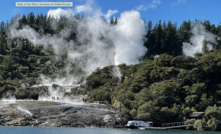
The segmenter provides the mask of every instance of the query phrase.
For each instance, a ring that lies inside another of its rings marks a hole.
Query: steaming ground
[[[6,126],[27,126],[27,125],[43,127],[57,127],[62,126],[71,127],[91,127],[89,126],[98,127],[105,126],[108,122],[104,124],[101,122],[108,120],[105,118],[108,114],[108,119],[113,122],[116,121],[115,116],[115,110],[112,106],[104,105],[96,103],[85,103],[82,101],[77,101],[76,99],[72,100],[67,98],[65,98],[58,100],[51,100],[48,98],[39,98],[39,100],[17,100],[13,97],[9,98],[0,100],[0,112],[1,114],[0,119],[2,120],[1,125]],[[79,125],[80,122],[80,126]]]
[[[1,126],[26,126],[49,127],[91,127],[89,126],[98,127],[108,127],[106,126],[112,127],[116,126],[115,109],[107,106],[106,105],[96,104],[91,104],[80,106],[75,105],[71,104],[65,104],[57,102],[43,101],[16,101],[16,103],[6,104],[4,104],[1,100],[0,102],[0,114]],[[109,122],[104,122],[104,118],[108,115]]]
[[[80,105],[86,105],[88,104],[84,102],[83,99],[83,98],[87,97],[85,95],[71,96],[73,97],[67,96],[67,97],[65,96],[64,98],[63,93],[65,92],[58,92],[60,91],[50,89],[50,86],[49,89],[49,95],[40,95],[38,98],[38,100],[26,99],[17,99],[13,96],[12,96],[9,98],[3,98],[0,100],[1,106],[0,104],[0,108],[3,107],[7,107],[11,105],[11,104],[15,104],[19,102],[24,102],[39,101],[43,101],[52,102],[61,103],[63,105],[75,105],[73,106]],[[52,98],[53,96],[54,98],[54,99]]]
[[[14,107],[19,111],[24,114],[27,114],[31,116],[33,115],[31,111],[28,110],[31,109],[34,107],[31,105],[27,105],[31,102],[32,103],[39,103],[43,102],[48,103],[52,102],[52,103],[63,106],[74,107],[79,106],[83,107],[88,105],[89,104],[85,103],[80,99],[72,99],[67,97],[57,100],[57,99],[55,100],[51,99],[51,96],[39,96],[39,99],[37,100],[33,100],[27,99],[23,100],[21,99],[17,100],[15,97],[5,98],[1,99],[0,102],[0,113],[2,109],[5,109]]]
[[[207,46],[210,51],[213,47],[213,45],[217,45],[217,42],[214,35],[211,33],[207,31],[206,32],[205,26],[204,26],[200,23],[195,23],[191,31],[192,35],[190,39],[190,43],[184,42],[183,45],[183,53],[187,56],[194,56],[195,53],[202,53],[203,42],[204,38],[207,42]]]
[[[46,35],[37,33],[34,29],[27,25],[22,28],[23,29],[17,30],[16,28],[18,25],[18,21],[13,25],[10,28],[8,35],[11,38],[17,38],[19,37],[26,38],[35,45],[37,44],[41,44],[45,46],[52,45],[54,49],[56,55],[56,60],[60,61],[62,60],[61,56],[64,50],[67,50],[68,61],[70,64],[62,71],[65,71],[67,77],[63,78],[58,76],[56,80],[51,80],[56,84],[69,85],[73,85],[80,84],[83,78],[85,80],[86,76],[90,75],[96,68],[102,68],[111,65],[118,65],[122,63],[131,64],[137,64],[142,57],[146,53],[147,49],[143,46],[144,40],[146,33],[145,24],[138,11],[131,10],[123,12],[117,21],[117,25],[112,25],[104,21],[101,17],[105,15],[106,19],[118,11],[116,10],[111,10],[106,14],[102,13],[101,11],[96,9],[92,9],[91,4],[92,3],[88,3],[80,6],[76,6],[74,10],[64,10],[59,8],[48,12],[48,19],[50,19],[52,14],[54,16],[65,15],[69,16],[67,22],[64,28],[60,33],[52,35]],[[74,14],[84,10],[83,9],[93,11],[93,14],[84,18],[80,20],[76,19],[70,16],[70,13]],[[77,76],[69,76],[72,64],[78,65],[85,73]],[[77,32],[77,41],[67,41],[63,38],[69,37],[72,32]],[[56,19],[51,19],[51,23],[55,30],[58,26],[56,23]],[[51,78],[41,77],[44,84],[51,84],[46,82]],[[117,66],[115,68],[116,71]]]
[[[68,63],[64,69],[60,70],[65,73],[65,78],[58,75],[56,79],[52,79],[43,75],[40,75],[40,84],[35,86],[48,86],[50,96],[40,96],[38,100],[51,101],[61,101],[78,103],[67,97],[63,98],[62,94],[66,91],[58,91],[52,90],[52,84],[56,84],[62,86],[77,86],[85,82],[85,78],[89,75],[96,69],[111,65],[115,65],[112,70],[112,74],[120,78],[119,83],[121,80],[121,73],[118,65],[125,62],[127,65],[140,63],[139,59],[143,57],[147,51],[146,47],[143,46],[145,38],[146,32],[145,24],[138,11],[134,11],[134,10],[122,12],[115,26],[104,21],[101,17],[102,15],[108,20],[113,14],[119,12],[116,10],[109,10],[107,14],[102,13],[99,9],[94,9],[93,3],[89,1],[84,5],[76,6],[75,9],[64,10],[60,8],[48,11],[48,18],[53,28],[56,30],[58,26],[55,18],[52,18],[52,15],[58,18],[62,15],[68,15],[67,24],[59,33],[52,35],[39,33],[27,25],[18,30],[17,28],[19,24],[19,18],[9,29],[8,36],[11,38],[25,38],[35,45],[40,44],[46,47],[50,45],[52,46],[56,55],[55,59],[58,61],[62,61],[61,56],[67,52],[67,57]],[[217,43],[213,35],[205,30],[205,28],[202,24],[196,23],[191,30],[192,35],[190,39],[190,43],[183,43],[183,53],[188,56],[194,56],[195,53],[202,52],[202,43],[205,38],[208,43],[209,50],[212,49],[212,44],[217,44]],[[82,12],[89,13],[88,16],[81,19],[77,19],[69,14],[81,13]],[[71,75],[71,71],[74,65],[76,65],[84,71],[76,75]],[[77,33],[76,40],[67,41],[65,38],[69,37],[73,32]],[[52,100],[52,97],[60,98],[56,100]]]

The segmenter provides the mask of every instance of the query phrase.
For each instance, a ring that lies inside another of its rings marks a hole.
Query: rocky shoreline
[[[36,101],[26,100],[21,101],[17,100],[15,101],[0,101],[0,126],[25,126],[48,127],[105,127],[109,128],[118,127],[117,123],[118,123],[116,118],[115,109],[107,105],[103,104],[98,104],[79,102],[78,103],[74,102],[67,103],[59,101]]]

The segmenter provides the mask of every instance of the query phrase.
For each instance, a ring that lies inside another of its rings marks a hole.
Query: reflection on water
[[[49,128],[31,127],[0,127],[0,133],[3,134],[217,134],[221,132],[214,132],[202,131],[204,132],[197,131],[179,130],[139,130],[121,129],[102,128]]]

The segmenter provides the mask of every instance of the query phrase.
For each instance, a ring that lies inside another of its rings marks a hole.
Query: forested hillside
[[[133,119],[144,120],[152,120],[158,127],[161,123],[185,120],[189,113],[193,111],[207,111],[206,117],[209,121],[209,129],[214,130],[220,129],[220,112],[218,108],[213,108],[207,109],[207,106],[221,105],[221,52],[220,47],[221,29],[221,25],[216,26],[207,20],[203,21],[196,20],[192,22],[189,20],[184,22],[178,27],[176,23],[159,21],[155,26],[150,20],[146,25],[147,34],[144,38],[144,45],[147,49],[146,53],[140,60],[140,64],[130,65],[123,64],[118,65],[121,75],[120,77],[112,74],[114,65],[102,68],[98,68],[90,75],[86,79],[84,75],[78,83],[83,85],[84,89],[80,94],[88,94],[87,101],[103,101],[107,100],[117,107],[121,106],[123,111],[125,120]],[[0,98],[14,96],[18,99],[30,98],[34,99],[38,99],[38,93],[30,90],[30,86],[37,84],[40,75],[44,75],[52,79],[59,77],[73,76],[86,74],[80,65],[70,61],[68,57],[68,49],[61,49],[58,54],[52,46],[54,44],[47,45],[31,43],[28,39],[22,38],[8,38],[10,27],[14,25],[19,16],[15,16],[8,22],[1,22],[0,31]],[[21,29],[28,25],[40,35],[47,35],[52,36],[61,32],[69,22],[67,17],[63,16],[58,19],[41,14],[36,16],[30,12],[27,16],[23,15],[19,20],[17,29]],[[205,27],[205,31],[215,35],[216,44],[205,39],[203,42],[202,53],[196,53],[193,57],[184,55],[183,50],[183,42],[190,43],[190,39],[192,35],[191,29],[198,23]],[[77,36],[82,36],[76,30],[86,17],[78,15],[72,16],[77,21],[71,25],[72,29],[69,36],[63,38],[67,42],[75,42],[76,44],[72,49],[74,50],[83,45]],[[108,24],[113,27],[118,25],[118,20],[112,18]],[[212,49],[208,48],[207,43],[212,44]],[[99,40],[105,40],[103,36]],[[66,68],[68,67],[68,74]]]
[[[108,100],[117,107],[121,106],[123,110],[124,115],[123,115],[126,120],[131,119],[148,120],[152,120],[156,125],[160,126],[161,123],[182,121],[185,120],[189,113],[196,111],[205,111],[208,106],[214,106],[215,104],[220,107],[221,101],[221,84],[220,80],[221,73],[220,68],[221,50],[213,50],[205,54],[195,54],[196,58],[191,57],[179,56],[175,57],[165,54],[163,54],[153,60],[146,60],[137,65],[132,65],[128,66],[124,64],[120,65],[119,67],[122,73],[122,82],[118,83],[118,77],[111,75],[112,66],[106,67],[100,70],[97,70],[88,77],[86,85],[87,87],[88,101],[101,100]],[[210,114],[214,117],[214,113]]]

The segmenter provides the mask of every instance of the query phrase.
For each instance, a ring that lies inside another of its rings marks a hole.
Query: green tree
[[[167,54],[175,56],[183,54],[182,53],[182,45],[179,41],[179,39],[177,35],[176,25],[174,25],[169,21],[167,25],[166,32],[166,46],[165,51]]]
[[[178,36],[179,36],[180,42],[189,42],[189,40],[191,36],[191,31],[190,33],[191,27],[191,22],[189,19],[188,21],[184,21],[179,28],[177,32]]]
[[[19,25],[19,28],[23,28],[21,27],[28,24],[27,19],[24,13],[20,21],[19,19],[20,22]]]
[[[204,39],[203,42],[202,51],[203,53],[207,53],[209,50],[209,48],[208,48],[206,39]]]
[[[33,12],[32,12],[28,14],[27,17],[27,24],[29,25],[33,25],[35,22],[35,16]]]
[[[203,23],[203,24],[205,27],[207,31],[211,32],[211,24],[209,20],[205,20]]]

